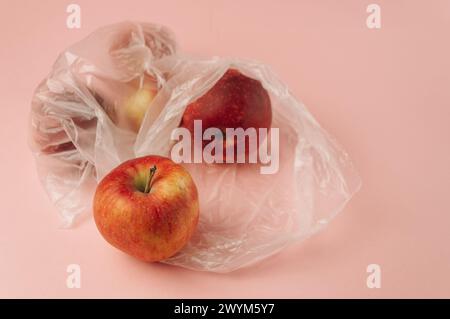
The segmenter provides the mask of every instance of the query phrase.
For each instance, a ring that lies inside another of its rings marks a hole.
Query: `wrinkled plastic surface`
[[[65,226],[69,227],[77,220],[92,213],[91,205],[96,183],[112,169],[127,159],[152,154],[168,156],[174,143],[171,139],[171,131],[178,126],[186,106],[209,90],[231,66],[246,75],[260,81],[270,95],[273,114],[272,127],[279,128],[280,146],[279,170],[276,174],[262,175],[259,171],[259,164],[184,164],[191,174],[198,188],[200,199],[200,220],[194,236],[184,249],[164,262],[192,269],[220,272],[227,272],[252,264],[273,254],[294,241],[306,238],[323,227],[339,212],[360,186],[360,180],[344,150],[321,128],[302,103],[292,96],[286,86],[264,65],[248,61],[215,58],[208,60],[191,60],[177,54],[175,40],[170,31],[160,26],[127,22],[103,28],[68,49],[60,55],[48,77],[40,84],[33,97],[30,131],[30,140],[36,159],[39,176],[51,200],[59,210]],[[137,133],[120,120],[122,100],[131,92],[148,80],[158,92],[153,100]]]

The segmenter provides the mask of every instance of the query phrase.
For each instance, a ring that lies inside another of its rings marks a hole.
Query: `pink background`
[[[0,86],[2,103],[0,125],[1,160],[0,165],[0,297],[325,297],[450,297],[450,142],[450,1],[260,1],[116,1],[76,1],[82,8],[82,29],[68,30],[65,25],[67,1],[21,1],[1,1],[0,10]],[[256,266],[225,275],[195,272],[158,264],[145,264],[114,250],[102,240],[91,218],[75,230],[60,230],[56,209],[51,205],[38,181],[32,156],[26,144],[27,118],[32,91],[49,70],[58,53],[102,25],[129,19],[161,23],[173,29],[183,51],[199,55],[235,56],[254,59],[267,63],[308,107],[323,126],[343,144],[352,157],[363,178],[363,188],[325,231],[302,243],[297,244]],[[381,6],[382,28],[374,31],[366,27],[366,6],[374,2]],[[369,289],[366,285],[366,266],[372,263],[380,264],[382,272],[381,289]],[[72,263],[81,265],[81,289],[66,289],[66,266]]]

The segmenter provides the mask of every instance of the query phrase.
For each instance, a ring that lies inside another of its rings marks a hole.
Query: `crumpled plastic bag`
[[[102,28],[61,54],[48,77],[42,82],[34,94],[31,113],[30,138],[40,178],[51,200],[59,210],[65,226],[71,226],[76,218],[91,215],[92,196],[97,182],[116,166],[128,159],[152,154],[170,157],[171,149],[175,142],[171,138],[172,131],[179,126],[185,107],[209,90],[229,68],[237,69],[243,74],[260,81],[269,94],[272,105],[272,128],[279,128],[279,168],[275,174],[260,174],[261,164],[183,164],[190,172],[198,188],[200,204],[200,220],[193,237],[184,249],[164,262],[196,270],[228,272],[250,265],[275,253],[290,243],[304,239],[324,227],[344,206],[359,188],[361,182],[347,154],[320,126],[302,103],[292,96],[287,87],[264,65],[250,61],[217,58],[198,60],[184,57],[176,52],[176,44],[172,33],[165,28],[150,24],[127,22]],[[120,104],[129,92],[149,82],[158,91],[146,113],[140,129],[120,120]]]

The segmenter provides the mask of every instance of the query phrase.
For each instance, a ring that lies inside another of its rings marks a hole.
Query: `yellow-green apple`
[[[163,260],[172,256],[185,246],[191,237],[196,227],[199,216],[199,206],[197,189],[195,183],[186,169],[167,158],[158,156],[146,156],[124,162],[103,178],[97,187],[93,204],[95,222],[100,233],[110,244],[127,253],[142,260],[150,262]]]
[[[157,92],[155,83],[149,80],[140,85],[127,97],[126,97],[123,105],[124,111],[125,116],[132,130],[138,132],[142,123],[144,117],[148,108],[155,96]]]
[[[152,76],[146,74],[126,82],[109,80],[92,77],[89,80],[80,78],[86,82],[91,93],[109,117],[118,127],[138,132],[141,126],[144,117],[158,91],[158,87],[157,80]]]

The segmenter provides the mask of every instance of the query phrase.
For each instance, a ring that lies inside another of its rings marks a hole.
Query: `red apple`
[[[197,225],[199,214],[199,206],[197,188],[189,173],[180,165],[176,164],[168,158],[157,156],[148,156],[130,160],[120,165],[103,178],[97,188],[94,199],[94,216],[97,227],[104,238],[115,247],[139,259],[150,262],[159,261],[172,256],[180,250],[190,239]]]
[[[271,101],[268,93],[258,80],[253,79],[244,75],[236,69],[229,69],[209,91],[186,107],[180,126],[186,128],[190,131],[192,138],[194,135],[194,120],[202,120],[202,135],[207,128],[217,128],[221,130],[224,136],[223,149],[223,155],[225,160],[227,148],[234,147],[235,158],[237,153],[236,142],[234,138],[227,137],[225,133],[226,128],[242,128],[245,130],[249,128],[255,128],[258,135],[258,128],[263,128],[270,129],[272,118]],[[245,150],[247,157],[249,149],[247,144]],[[203,141],[203,147],[209,142]]]

